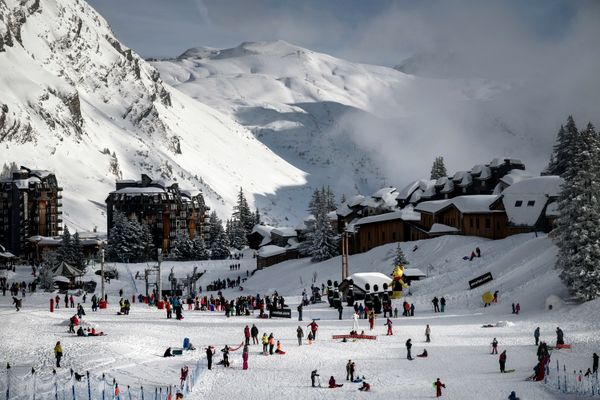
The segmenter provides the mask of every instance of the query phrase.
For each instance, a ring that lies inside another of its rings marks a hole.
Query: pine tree
[[[208,246],[211,247],[218,233],[219,229],[223,229],[221,220],[217,217],[216,211],[212,211],[209,217],[209,223],[208,221],[209,228],[208,237],[206,241]]]
[[[19,169],[15,162],[11,162],[8,164],[4,163],[2,169],[0,173],[0,178],[8,178],[12,177],[12,173],[18,171]]]
[[[68,264],[72,264],[74,257],[73,251],[72,238],[69,230],[67,226],[65,226],[62,236],[61,241],[61,245],[56,252],[56,263],[66,262]]]
[[[211,259],[224,259],[228,258],[230,254],[229,250],[227,246],[227,240],[224,229],[221,224],[217,224],[214,231],[215,231],[212,243],[210,247],[211,255]]]
[[[107,249],[107,258],[113,261],[140,262],[150,259],[154,253],[152,236],[147,225],[142,224],[135,220],[131,220],[122,213],[117,211],[113,216],[113,226],[109,233],[109,237]]]
[[[201,235],[197,234],[193,240],[192,242],[193,246],[194,257],[192,258],[195,260],[205,260],[209,259],[209,253],[205,243]]]
[[[318,262],[329,259],[338,255],[337,236],[336,232],[333,229],[327,217],[327,213],[325,208],[320,209],[315,217],[314,230],[310,232],[311,252],[311,261]]]
[[[255,225],[259,225],[261,224],[261,220],[260,213],[258,207],[257,207],[255,212],[254,215],[254,223]]]
[[[318,190],[320,189],[315,189],[312,196],[311,201],[310,199],[308,210],[311,215],[316,216],[318,210],[322,207],[323,203],[323,198],[322,193]]]
[[[169,258],[176,260],[182,261],[193,260],[195,255],[194,252],[194,245],[192,241],[188,235],[186,231],[184,234],[180,234],[172,241],[169,256]]]
[[[432,166],[430,177],[431,180],[436,180],[440,178],[448,176],[447,175],[447,171],[445,166],[444,159],[441,155],[435,158],[435,159]]]
[[[234,207],[233,218],[240,222],[243,230],[246,235],[250,234],[255,224],[255,218],[252,213],[250,209],[246,199],[242,188],[241,187],[238,194],[238,198],[236,206]]]
[[[403,252],[399,243],[398,244],[393,261],[393,266],[397,266],[400,265],[405,266],[409,264],[409,262],[406,258]]]
[[[600,162],[600,140],[593,126],[589,123],[585,131],[571,137],[570,151],[576,151],[577,157],[566,160],[565,170],[563,174],[564,182],[559,203],[560,214],[556,224],[556,239],[559,250],[557,266],[561,270],[560,277],[569,288],[574,297],[580,300],[589,300],[600,297],[600,231],[598,224],[600,217],[600,172],[597,167]],[[565,131],[569,134],[569,126]]]
[[[327,212],[335,211],[337,209],[337,205],[335,200],[335,196],[333,192],[331,190],[329,186],[325,187],[327,188],[322,189],[322,196],[324,200],[325,204],[325,208]]]
[[[73,235],[72,248],[72,265],[81,270],[81,271],[85,271],[85,257],[83,251],[83,247],[81,243],[80,237],[78,231]]]
[[[550,162],[546,169],[546,172],[551,175],[557,175],[562,176],[567,171],[569,163],[573,161],[577,156],[576,150],[578,139],[578,131],[574,120],[572,116],[568,116],[566,126],[561,126],[557,135],[557,140],[550,158]]]

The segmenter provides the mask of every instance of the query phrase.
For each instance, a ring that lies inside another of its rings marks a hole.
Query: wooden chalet
[[[349,229],[351,236],[349,239],[349,248],[351,253],[359,253],[368,251],[375,247],[390,243],[410,240],[411,224],[420,221],[420,215],[412,210],[412,206],[398,211],[362,218],[353,223]]]

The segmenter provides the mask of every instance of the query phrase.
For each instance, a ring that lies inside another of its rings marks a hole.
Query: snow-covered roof
[[[279,246],[271,245],[267,245],[262,247],[258,250],[258,256],[263,257],[270,257],[275,255],[282,254],[286,252],[286,248],[281,247]]]
[[[371,197],[367,197],[363,199],[363,200],[360,204],[361,206],[366,207],[377,208],[384,203],[383,202],[382,200]]]
[[[502,194],[502,200],[510,223],[520,226],[534,226],[538,220],[550,199],[559,197],[563,180],[558,176],[540,176],[538,177],[522,180],[505,189]],[[552,213],[558,210],[551,210]]]
[[[155,187],[151,186],[149,187],[129,187],[123,188],[112,192],[110,193],[125,194],[152,194],[165,193],[165,189],[159,187]]]
[[[351,214],[354,211],[345,203],[344,203],[336,210],[336,214],[342,217],[345,217]]]
[[[472,183],[472,176],[470,172],[468,171],[459,171],[454,174],[452,181],[453,180],[460,187],[467,187],[471,185]]]
[[[385,199],[387,196],[394,195],[394,198],[397,191],[397,189],[391,186],[389,187],[382,188],[377,191],[370,196],[377,199]]]
[[[414,211],[413,207],[407,207],[403,209],[398,211],[386,213],[378,215],[366,217],[360,219],[352,225],[364,225],[377,222],[388,221],[392,220],[401,219],[405,221],[420,221],[420,214]]]
[[[409,199],[413,193],[413,192],[419,188],[421,181],[422,180],[417,180],[410,183],[398,191],[398,195],[397,193],[396,198],[398,200],[403,200],[405,201]]]
[[[337,221],[337,213],[336,211],[332,211],[327,214],[327,216],[328,220],[333,221]]]
[[[426,277],[426,274],[421,271],[420,269],[416,268],[405,268],[404,271],[403,275],[407,277]]]
[[[293,237],[297,236],[297,232],[294,228],[286,227],[278,227],[280,228],[275,228],[271,230],[271,234],[274,234],[283,237]]]
[[[13,181],[17,188],[20,189],[28,189],[31,182],[32,183],[40,183],[41,181],[38,177],[34,176],[24,179],[17,179]]]
[[[454,227],[439,223],[434,223],[430,229],[429,232],[431,234],[453,233],[459,232],[459,229],[458,229]]]
[[[490,210],[490,206],[499,199],[499,195],[468,195],[464,196],[460,196],[450,199],[429,201],[418,204],[415,209],[416,211],[430,213],[434,214],[442,210],[451,205],[454,205],[462,214],[475,213],[489,213],[494,211]]]
[[[368,272],[364,273],[356,273],[351,275],[347,277],[347,280],[352,280],[355,287],[356,287],[366,292],[365,285],[368,283],[370,286],[370,291],[373,292],[374,290],[374,285],[378,285],[378,291],[383,291],[383,284],[386,283],[391,286],[392,280],[389,276],[384,274],[377,272]]]
[[[470,172],[476,179],[481,180],[486,180],[490,178],[491,176],[491,169],[490,167],[485,165],[480,164],[478,165],[473,166]]]
[[[489,165],[490,167],[494,168],[498,167],[503,164],[507,161],[511,164],[516,165],[524,165],[521,160],[517,159],[513,159],[506,157],[499,157],[492,159],[492,160]]]
[[[348,200],[346,203],[349,207],[355,207],[361,204],[365,197],[362,195],[355,195],[355,196]]]
[[[254,233],[258,233],[263,238],[259,246],[260,247],[264,246],[271,242],[271,233],[273,229],[276,229],[274,227],[266,225],[262,225],[258,224],[253,227],[251,234]]]
[[[534,176],[526,170],[514,169],[500,179],[505,185],[509,186],[526,179],[534,178]]]
[[[180,190],[180,191],[182,195],[186,195],[190,197],[195,197],[202,194],[202,191],[198,189],[182,189],[184,190]]]
[[[5,249],[4,247],[0,245],[0,258],[9,259],[15,258],[16,256],[10,252]]]
[[[53,172],[46,170],[31,170],[29,174],[34,175],[42,179],[44,179],[53,174]]]

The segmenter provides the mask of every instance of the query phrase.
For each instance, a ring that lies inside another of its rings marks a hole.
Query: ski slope
[[[129,296],[144,288],[143,281],[132,278],[147,264],[115,264],[121,277],[107,285],[110,305],[108,309],[92,313],[87,302],[85,320],[109,335],[104,337],[79,338],[67,333],[67,320],[75,310],[61,308],[52,313],[48,312],[48,294],[40,293],[25,297],[23,310],[18,313],[11,307],[9,297],[0,297],[0,313],[4,322],[0,331],[0,363],[10,362],[15,375],[25,378],[33,365],[45,379],[51,377],[52,347],[60,339],[66,354],[59,375],[66,376],[68,368],[98,376],[105,373],[117,379],[121,387],[177,384],[181,366],[191,366],[204,357],[204,346],[211,344],[220,349],[224,344],[237,345],[242,341],[244,326],[255,323],[261,333],[273,333],[281,342],[286,355],[262,356],[257,346],[251,346],[248,371],[241,370],[241,351],[231,353],[232,368],[217,367],[202,373],[195,390],[186,399],[228,399],[323,398],[434,399],[433,381],[438,377],[446,384],[444,399],[506,399],[512,389],[523,399],[577,399],[550,390],[542,384],[525,381],[536,362],[533,330],[540,325],[543,340],[554,343],[556,326],[561,326],[573,350],[552,352],[552,366],[558,360],[577,370],[591,368],[591,353],[600,349],[598,301],[577,305],[556,305],[550,312],[544,304],[549,296],[567,297],[553,267],[557,249],[546,236],[530,233],[495,241],[459,236],[447,236],[429,240],[401,244],[412,266],[429,273],[429,277],[412,285],[408,301],[416,304],[415,317],[394,319],[394,336],[385,336],[384,319],[378,318],[375,325],[377,340],[342,343],[331,339],[332,334],[346,333],[352,328],[351,310],[345,307],[343,321],[337,320],[337,312],[323,305],[306,306],[302,324],[296,320],[295,307],[304,288],[309,289],[315,271],[318,283],[338,278],[341,270],[339,258],[316,264],[303,260],[288,261],[257,272],[243,283],[244,290],[236,289],[224,291],[226,297],[255,293],[268,294],[277,289],[293,307],[293,319],[261,320],[254,316],[225,318],[221,313],[185,311],[183,321],[167,320],[163,312],[135,302],[129,316],[116,316],[119,289]],[[199,283],[204,286],[216,279],[243,277],[255,267],[250,251],[241,261],[163,262],[163,281],[172,270],[178,278],[190,273],[194,266],[207,271]],[[390,244],[350,258],[350,273],[376,271],[389,274],[396,244]],[[298,323],[304,327],[312,318],[317,318],[320,326],[316,344],[298,347],[296,337]],[[345,364],[349,358],[356,362],[358,375],[364,375],[373,388],[370,393],[359,393],[357,384],[345,382]],[[499,350],[508,350],[507,369],[517,369],[513,374],[500,375],[497,357],[488,354],[493,336],[500,342]],[[181,346],[184,337],[189,337],[199,350],[169,359],[160,358],[166,347]],[[309,374],[317,368],[324,384],[332,374],[344,387],[337,389],[311,388]],[[468,289],[468,280],[490,270],[495,280],[473,291]],[[484,309],[480,299],[484,290],[500,290],[500,303]],[[404,344],[409,337],[413,342],[413,356],[428,348],[428,359],[407,360]],[[445,296],[448,301],[446,313],[433,313],[430,301],[433,296]],[[9,282],[30,278],[28,267],[18,267],[16,273],[8,273]],[[482,258],[471,261],[463,260],[476,246],[482,250]],[[432,328],[432,343],[424,344],[425,324]],[[511,302],[521,303],[521,315],[511,315]],[[482,328],[482,324],[494,324],[505,320],[504,327]],[[15,399],[28,399],[26,386]],[[230,263],[240,263],[240,271],[229,271]],[[95,265],[89,269],[87,278],[94,278]],[[360,320],[361,329],[368,331],[366,321]],[[50,398],[49,393],[40,393],[37,398]],[[6,382],[0,376],[0,390]]]

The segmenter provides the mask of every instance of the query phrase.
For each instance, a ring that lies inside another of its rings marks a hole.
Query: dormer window
[[[535,204],[535,200],[530,200],[529,202],[528,200],[527,206],[529,207],[533,207]]]
[[[518,200],[515,202],[515,207],[521,207],[523,202],[524,201]]]

